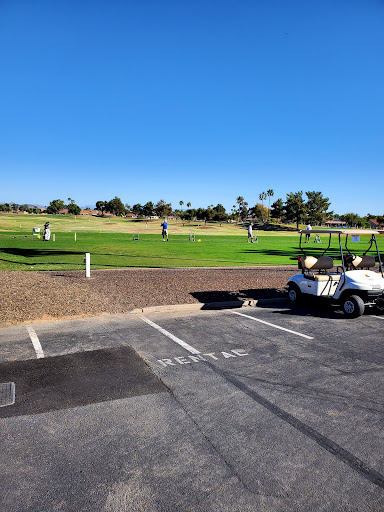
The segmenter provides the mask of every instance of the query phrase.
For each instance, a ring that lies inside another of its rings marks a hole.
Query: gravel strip
[[[290,276],[297,272],[297,267],[283,267],[188,268],[166,269],[141,269],[93,270],[90,279],[86,279],[83,271],[54,271],[44,272],[0,271],[1,286],[0,317],[0,326],[7,326],[26,322],[105,314],[127,313],[133,309],[151,306],[216,302],[248,298],[253,299],[266,298],[282,296],[286,283]]]

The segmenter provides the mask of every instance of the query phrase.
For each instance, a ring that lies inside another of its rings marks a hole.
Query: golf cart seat
[[[357,269],[370,268],[375,266],[375,259],[373,256],[365,255],[361,257],[355,255],[352,261],[352,265]]]
[[[304,269],[309,270],[327,270],[332,268],[333,266],[333,260],[331,257],[325,256],[321,256],[318,258],[316,258],[312,256],[306,256],[306,257],[302,259],[302,265]]]
[[[324,272],[332,268],[333,268],[333,258],[323,255],[318,258],[311,256],[307,256],[302,259],[302,263],[303,273],[306,278],[316,281],[335,281],[340,280],[340,274],[331,274]],[[313,274],[313,270],[317,270],[320,272],[317,274]]]

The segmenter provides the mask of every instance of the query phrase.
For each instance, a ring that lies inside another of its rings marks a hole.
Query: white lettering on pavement
[[[234,349],[227,352],[214,352],[201,354],[193,356],[192,355],[169,358],[158,359],[157,361],[164,367],[181,365],[190,364],[203,361],[207,361],[211,359],[216,361],[222,358],[226,359],[231,358],[242,357],[250,355],[243,349]]]

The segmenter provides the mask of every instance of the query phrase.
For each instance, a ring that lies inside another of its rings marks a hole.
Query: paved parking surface
[[[292,310],[282,306],[216,311],[127,315],[13,327],[0,330],[0,382],[15,381],[16,393],[15,405],[0,408],[1,476],[3,487],[0,509],[10,511],[256,511],[383,511],[384,507],[384,318],[370,314],[348,321],[336,310],[307,307]]]

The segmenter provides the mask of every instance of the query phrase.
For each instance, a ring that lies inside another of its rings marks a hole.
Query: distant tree
[[[206,221],[214,220],[213,219],[215,215],[215,211],[213,209],[212,205],[209,206],[203,210],[203,219]]]
[[[162,217],[166,217],[172,215],[173,212],[171,203],[166,203],[162,198],[155,206],[154,210],[157,216]]]
[[[349,227],[362,227],[366,225],[367,223],[366,219],[364,217],[360,217],[357,213],[350,212],[339,216],[341,221],[342,219],[345,223],[346,222]]]
[[[203,220],[207,217],[205,217],[206,213],[206,210],[200,207],[201,208],[196,209],[195,212],[195,216],[197,220]]]
[[[143,215],[147,217],[153,216],[154,206],[153,202],[148,202],[144,205],[143,210]]]
[[[238,214],[239,218],[241,216],[241,212],[244,205],[245,201],[243,196],[238,196],[236,200],[236,202],[238,206]]]
[[[244,199],[244,197],[240,196],[238,196],[236,200],[236,201],[238,205],[238,209],[237,214],[238,212],[238,217],[242,220],[244,220],[248,215],[248,204]]]
[[[314,225],[320,225],[326,220],[329,207],[330,203],[328,198],[324,198],[321,192],[311,191],[305,193],[308,199],[306,203],[306,215],[308,220]]]
[[[274,196],[274,191],[273,189],[269,189],[268,191],[267,189],[268,203],[268,221],[269,223],[270,215],[270,198]]]
[[[35,214],[40,214],[41,212],[40,208],[35,207],[32,209],[32,213]]]
[[[271,217],[277,220],[279,220],[283,217],[284,213],[284,205],[283,201],[280,197],[271,205],[271,209],[270,214],[271,212]]]
[[[187,220],[191,220],[196,217],[196,210],[194,209],[189,209],[184,212],[183,213],[183,219]]]
[[[72,215],[80,215],[81,209],[78,205],[73,202],[71,202],[68,206],[68,213]]]
[[[263,212],[264,206],[264,200],[268,199],[267,198],[267,194],[264,192],[263,192],[259,194],[259,199],[260,199],[262,203],[262,208],[263,206],[262,210]],[[262,220],[264,221],[264,219],[262,216]]]
[[[56,199],[56,200],[51,201],[46,211],[49,214],[56,214],[61,210],[65,209],[65,205],[64,201],[60,199]]]
[[[125,203],[125,208],[127,213],[131,213],[132,211],[132,207],[127,203],[126,205]]]
[[[68,199],[68,206],[67,204],[68,213],[72,215],[80,215],[81,210],[79,206],[75,203],[73,199],[69,198]]]
[[[252,208],[250,208],[248,213],[250,217],[257,219],[260,219],[261,221],[265,218],[268,213],[268,209],[265,207],[260,203],[256,203]]]
[[[118,196],[115,196],[115,198],[111,200],[107,203],[107,210],[111,213],[117,216],[122,216],[126,213],[124,205],[121,200]]]
[[[179,203],[181,210],[182,208],[182,207],[184,204],[183,200],[182,202],[181,200]]]
[[[97,201],[95,207],[96,205],[96,210],[100,212],[102,216],[103,214],[104,216],[104,212],[106,211],[106,209],[108,202],[106,201]]]
[[[305,202],[302,196],[303,192],[299,191],[295,193],[292,192],[286,195],[285,210],[286,216],[288,220],[295,221],[298,229],[299,223],[304,216],[306,212]]]
[[[138,203],[132,206],[132,213],[140,217],[144,215],[143,210],[143,206],[139,203]]]
[[[191,208],[191,202],[188,202],[187,204],[187,208]]]
[[[222,204],[217,204],[213,209],[214,214],[213,215],[213,220],[220,222],[223,222],[227,220],[228,216],[224,207]]]
[[[24,211],[30,213],[32,213],[32,208],[27,204],[23,204],[19,206],[19,211]]]

